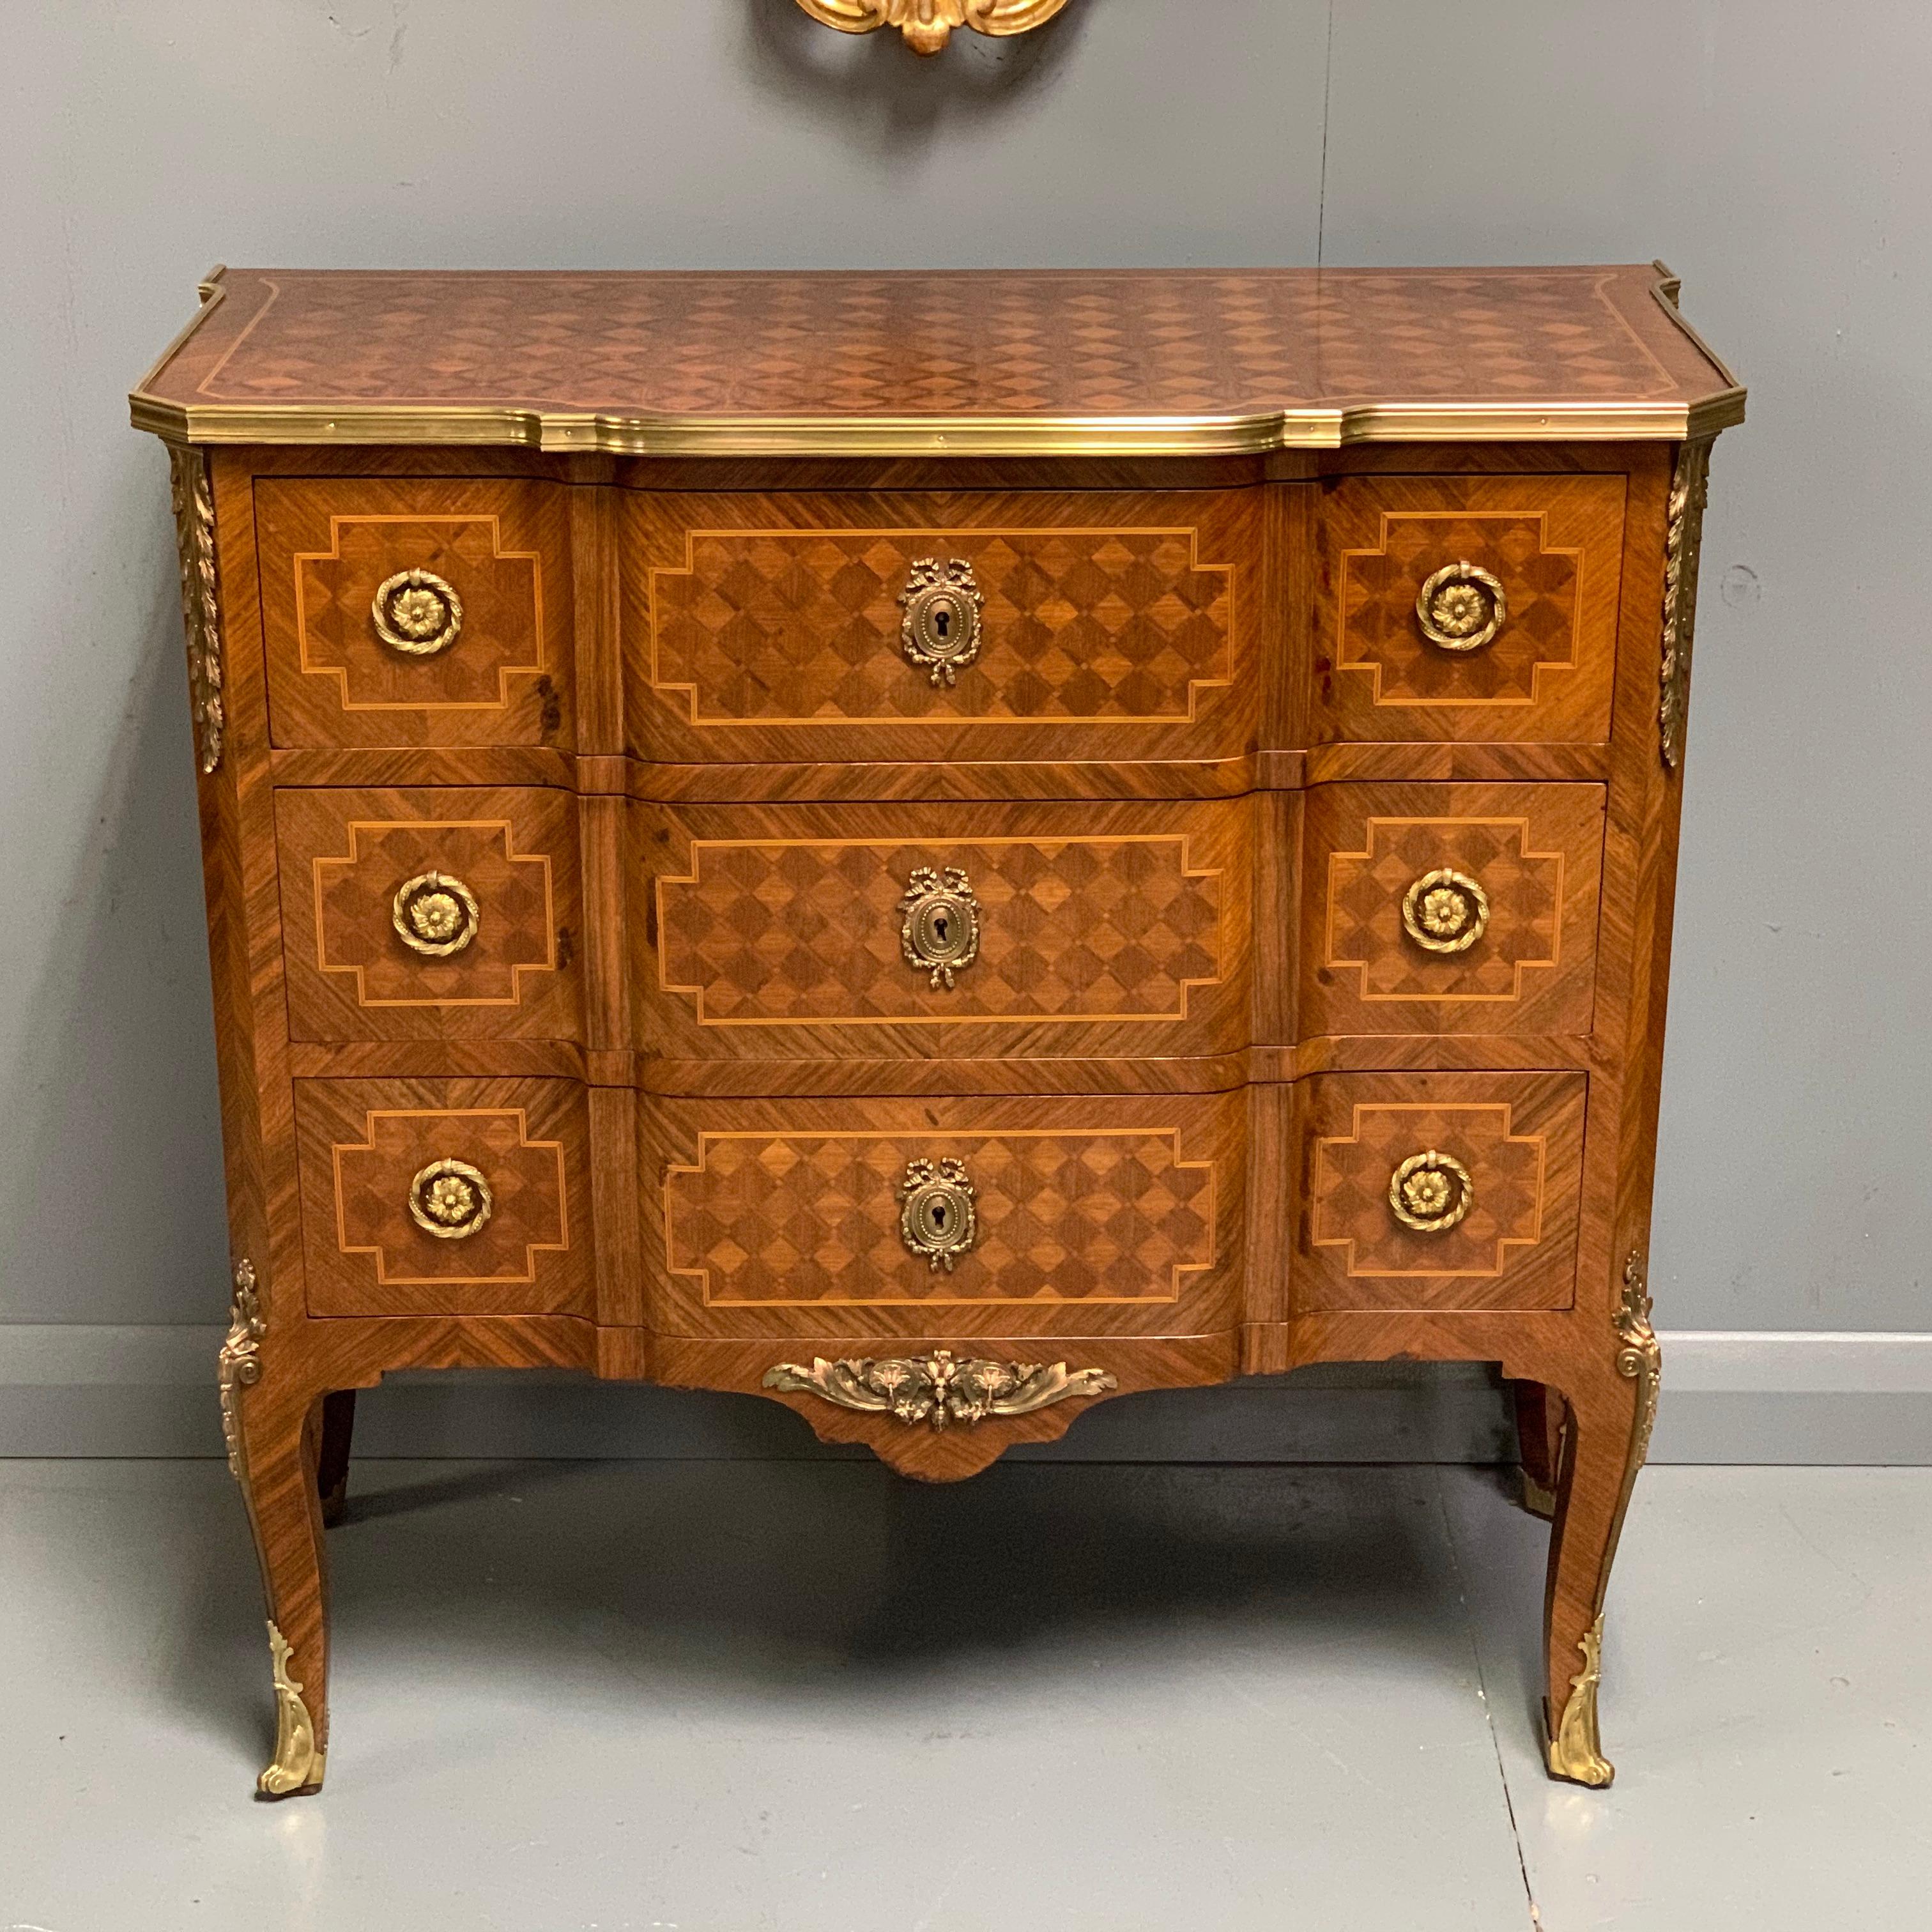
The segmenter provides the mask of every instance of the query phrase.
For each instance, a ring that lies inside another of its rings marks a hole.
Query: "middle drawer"
[[[1191,803],[912,804],[677,808],[632,806],[629,931],[644,1049],[671,1058],[1165,1057],[1234,1052],[1246,1046],[1254,814],[1249,799]]]

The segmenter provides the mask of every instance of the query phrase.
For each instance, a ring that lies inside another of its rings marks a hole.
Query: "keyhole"
[[[934,935],[938,945],[943,948],[947,943],[949,930],[946,914],[941,914],[936,916],[934,924]]]
[[[934,1202],[928,1211],[934,1235],[943,1237],[947,1232],[948,1209],[944,1202]]]
[[[942,643],[948,640],[952,614],[943,604],[936,609],[934,620],[935,630],[938,638]]]

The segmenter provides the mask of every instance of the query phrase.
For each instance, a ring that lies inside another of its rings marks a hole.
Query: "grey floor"
[[[0,1462],[0,1929],[50,1932],[664,1928],[692,1932],[932,1932],[1347,1927],[1350,1932],[1688,1932],[1925,1924],[1932,1876],[1931,1471],[1662,1468],[1646,1474],[1626,1538],[1606,1646],[1605,1738],[1620,1777],[1606,1794],[1548,1784],[1537,1763],[1535,1638],[1546,1532],[1480,1469],[1004,1466],[956,1489],[922,1490],[868,1464],[358,1464],[352,1518],[332,1536],[337,1640],[334,1750],[324,1795],[272,1807],[249,1798],[271,1726],[265,1646],[239,1506],[218,1463]]]

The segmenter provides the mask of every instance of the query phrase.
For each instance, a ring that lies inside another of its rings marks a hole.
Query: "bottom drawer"
[[[710,1336],[1202,1334],[1230,1324],[1240,1276],[1245,1099],[1240,1094],[892,1100],[652,1101],[640,1110],[646,1254],[655,1257],[647,1323],[664,1334]]]
[[[1294,1312],[1363,1310],[1532,1310],[1568,1308],[1574,1298],[1582,1178],[1586,1078],[1582,1073],[1473,1073],[1318,1076],[1297,1085],[1294,1102],[1300,1178],[1298,1236],[1290,1289]]]
[[[308,1307],[313,1316],[589,1314],[593,1284],[587,1114],[581,1089],[562,1080],[298,1081],[295,1101]]]

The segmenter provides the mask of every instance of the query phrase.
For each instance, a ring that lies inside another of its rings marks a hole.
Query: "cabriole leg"
[[[322,1520],[326,1526],[334,1527],[343,1520],[346,1510],[346,1490],[356,1401],[355,1390],[332,1391],[323,1397],[318,1461],[317,1483]]]
[[[230,1467],[242,1488],[262,1568],[278,1720],[273,1757],[257,1780],[257,1796],[272,1799],[318,1791],[323,1780],[327,1744],[326,1585],[317,1472],[323,1406],[321,1396],[275,1371],[273,1348],[262,1348],[267,1328],[260,1313],[253,1268],[245,1259],[236,1269],[233,1321],[220,1354],[220,1390]]]
[[[1637,1256],[1633,1255],[1625,1271],[1623,1298],[1613,1318],[1616,1346],[1605,1372],[1569,1389],[1564,1452],[1552,1539],[1546,1607],[1547,1763],[1552,1776],[1593,1786],[1608,1786],[1615,1769],[1601,1753],[1597,1710],[1604,1604],[1610,1574],[1636,1474],[1647,1451],[1656,1408],[1660,1357]]]
[[[1553,1520],[1560,1466],[1564,1403],[1558,1393],[1540,1382],[1515,1379],[1510,1384],[1520,1444],[1520,1498],[1525,1510],[1546,1520]]]

